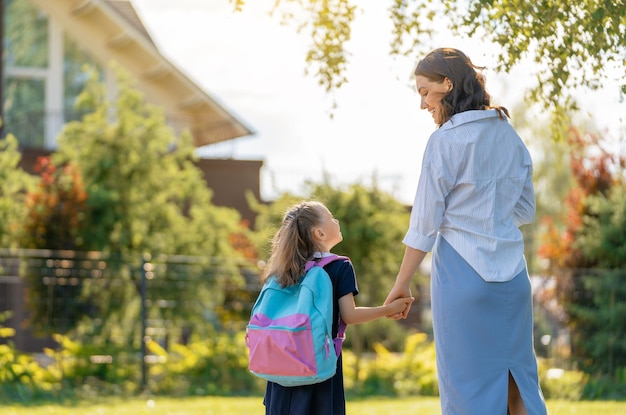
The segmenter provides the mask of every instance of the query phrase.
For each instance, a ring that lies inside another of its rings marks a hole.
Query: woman
[[[508,122],[507,108],[491,106],[483,77],[467,56],[457,49],[443,48],[432,51],[418,63],[415,72],[416,87],[421,99],[421,108],[430,112],[438,128],[431,136],[426,147],[408,231],[404,239],[405,253],[394,285],[386,301],[411,296],[410,282],[426,254],[432,250],[431,301],[442,414],[506,414],[545,414],[546,406],[538,381],[537,365],[533,347],[533,324],[531,288],[523,253],[524,245],[519,226],[533,222],[535,210],[531,157],[523,142]],[[393,318],[406,317],[409,307]]]

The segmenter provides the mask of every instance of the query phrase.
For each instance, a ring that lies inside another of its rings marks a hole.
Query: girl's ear
[[[314,238],[317,240],[323,240],[324,238],[324,234],[321,228],[314,228],[312,233]]]

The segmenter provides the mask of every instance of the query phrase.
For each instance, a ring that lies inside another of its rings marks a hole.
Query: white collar
[[[313,258],[317,258],[317,259],[333,255],[332,253],[328,252],[318,252],[320,251],[313,253]]]

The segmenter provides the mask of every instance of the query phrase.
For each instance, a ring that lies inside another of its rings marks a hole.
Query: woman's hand
[[[390,314],[386,317],[397,315],[398,317],[402,315],[405,310],[409,307],[414,300],[414,297],[400,297],[402,298],[397,298],[385,305],[390,309]]]
[[[406,246],[404,255],[395,283],[390,292],[384,304],[388,304],[398,298],[402,298],[413,297],[411,293],[410,286],[411,280],[416,271],[426,255],[426,252]],[[401,318],[406,319],[411,307],[411,303],[409,303],[402,312],[386,316],[389,318],[397,320]]]
[[[386,299],[384,303],[385,305],[390,304],[395,300],[400,299],[406,299],[410,298],[412,301],[405,303],[405,306],[403,310],[389,315],[387,317],[395,320],[399,320],[401,318],[406,319],[407,316],[411,307],[411,305],[414,300],[414,298],[408,285],[406,286],[399,286],[397,283],[391,290]]]

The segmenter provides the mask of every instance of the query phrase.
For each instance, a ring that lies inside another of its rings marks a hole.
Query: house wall
[[[10,317],[1,324],[15,329],[15,335],[9,339],[19,351],[30,353],[39,352],[46,348],[55,347],[56,343],[48,336],[41,336],[36,334],[27,326],[28,316],[27,306],[25,300],[26,287],[24,285],[22,278],[15,276],[0,276],[0,313],[10,311]],[[5,343],[7,339],[0,338],[0,344]]]
[[[241,215],[243,220],[247,221],[252,226],[254,223],[255,213],[250,209],[246,200],[246,192],[250,192],[254,196],[256,200],[260,200],[260,172],[263,162],[259,160],[210,159],[201,159],[197,162],[197,166],[203,171],[204,177],[208,187],[212,189],[214,193],[212,201],[217,206],[235,207]]]

